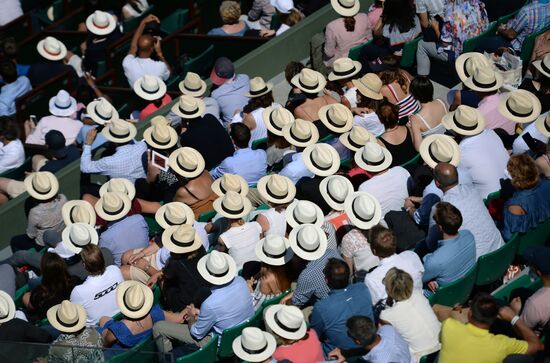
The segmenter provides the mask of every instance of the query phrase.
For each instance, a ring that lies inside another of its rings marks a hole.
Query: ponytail
[[[354,17],[344,17],[344,22],[346,31],[348,32],[352,32],[356,29],[355,28],[356,21]]]

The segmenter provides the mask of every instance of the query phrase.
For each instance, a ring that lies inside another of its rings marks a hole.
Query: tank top
[[[424,138],[430,135],[437,134],[444,134],[446,130],[445,126],[440,122],[438,125],[432,128],[422,115],[418,112],[415,116],[419,118],[424,124],[426,126],[427,130],[423,132],[421,132],[421,136]],[[442,106],[446,115],[447,112],[447,108],[445,104],[442,100],[438,99],[436,99]]]
[[[274,207],[260,213],[262,215],[267,219],[270,226],[269,230],[264,235],[275,235],[279,236],[284,237],[286,233],[286,211],[277,212]]]
[[[391,154],[393,159],[392,163],[390,167],[397,166],[403,164],[411,159],[416,156],[417,153],[414,146],[411,134],[408,127],[407,130],[407,134],[405,140],[401,144],[395,145],[388,142],[383,138],[381,136],[379,139],[384,145]]]
[[[397,100],[397,104],[399,107],[399,119],[406,117],[419,111],[420,109],[420,105],[416,99],[410,93],[404,98],[400,101],[396,92],[392,86],[392,84],[387,84],[388,88],[393,97]]]
[[[254,141],[262,139],[267,138],[267,129],[263,120],[262,114],[265,108],[261,107],[251,112],[251,114],[255,121],[256,126],[251,132],[251,137],[249,145],[250,147]],[[272,106],[278,106],[280,105],[274,104]]]

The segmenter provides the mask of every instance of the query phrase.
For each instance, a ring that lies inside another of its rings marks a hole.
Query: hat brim
[[[121,313],[126,317],[132,319],[140,319],[148,315],[152,308],[154,303],[154,295],[150,288],[140,282],[136,281],[125,281],[117,286],[116,293],[116,301]],[[144,303],[142,307],[137,310],[133,310],[128,307],[127,306],[124,300],[124,296],[127,290],[134,286],[138,286],[143,291],[144,297]]]
[[[532,64],[540,73],[549,78],[550,78],[550,72],[543,69],[542,64],[543,60],[542,59],[540,60],[534,61]]]
[[[314,88],[305,88],[300,82],[300,74],[296,74],[291,80],[291,84],[295,86],[301,90],[302,92],[310,94],[316,94],[323,90],[325,88],[327,80],[318,72],[316,73],[317,77],[317,86]]]
[[[283,136],[283,132],[284,126],[293,122],[294,121],[294,117],[291,112],[283,108],[285,110],[289,113],[291,117],[291,121],[283,126],[283,128],[279,129],[279,128],[275,126],[271,119],[271,115],[274,109],[281,107],[279,106],[270,106],[266,108],[265,108],[263,112],[262,113],[262,118],[267,129],[272,133],[277,136]]]
[[[483,87],[478,85],[474,82],[474,76],[472,76],[464,80],[463,82],[465,86],[474,91],[483,92],[490,92],[495,91],[501,88],[503,84],[503,78],[500,72],[495,70],[494,72],[495,74],[495,84],[491,86],[487,87]]]
[[[328,77],[327,77],[329,81],[333,81],[350,78],[358,74],[362,68],[362,64],[360,62],[356,61],[352,61],[354,66],[354,68],[344,75],[336,75],[333,71],[329,73]]]
[[[200,99],[196,99],[197,101],[197,109],[192,113],[183,113],[179,105],[179,100],[172,106],[171,111],[177,115],[185,119],[191,119],[201,117],[204,115],[205,111],[205,106],[204,101]]]
[[[547,116],[542,116],[538,118],[535,122],[535,126],[539,132],[540,132],[545,136],[550,138],[550,114],[545,115]],[[547,117],[549,120],[549,122],[546,122]]]
[[[430,135],[424,138],[419,148],[419,152],[424,162],[432,169],[436,167],[438,163],[444,162],[449,163],[455,166],[459,165],[460,159],[460,150],[458,144],[450,136],[439,134],[433,134],[435,135]],[[448,141],[452,147],[453,155],[451,159],[446,161],[440,161],[435,159],[431,156],[430,149],[431,144],[438,139],[442,139]]]
[[[183,254],[193,252],[199,249],[202,245],[202,240],[199,234],[195,231],[194,239],[192,244],[188,246],[180,246],[175,243],[172,239],[173,235],[179,226],[171,226],[166,228],[162,235],[162,240],[163,246],[167,248],[170,252],[178,254]]]
[[[115,178],[121,181],[125,185],[125,189],[130,192],[126,194],[130,200],[133,200],[135,196],[136,192],[134,184],[127,179],[125,178]],[[109,192],[108,188],[110,180],[101,186],[99,192],[100,197],[102,197],[105,193]]]
[[[354,152],[356,152],[368,142],[376,142],[375,138],[374,136],[370,137],[367,141],[360,146],[353,145],[350,140],[350,135],[351,131],[349,131],[339,136],[339,141],[348,149]],[[370,133],[369,131],[369,135],[373,135]]]
[[[213,182],[211,186],[212,191],[219,197],[225,195],[227,191],[224,192],[221,188],[221,185],[222,177],[220,177]],[[237,176],[239,181],[240,187],[239,194],[245,197],[248,195],[249,189],[248,183],[243,178],[238,175]]]
[[[143,133],[143,138],[148,145],[153,148],[161,150],[169,149],[173,147],[177,143],[178,139],[178,134],[171,126],[167,126],[169,131],[170,137],[170,141],[166,144],[160,144],[156,142],[152,136],[153,126],[149,126]]]
[[[232,347],[233,351],[237,357],[244,361],[252,363],[256,363],[263,362],[270,358],[275,351],[277,347],[276,341],[274,337],[270,334],[262,331],[262,334],[264,334],[267,344],[263,351],[259,353],[252,353],[245,352],[242,346],[242,336],[235,338],[232,343]]]
[[[242,218],[250,213],[252,209],[252,205],[249,199],[243,196],[243,209],[241,212],[232,214],[223,209],[222,206],[223,197],[218,197],[213,203],[213,207],[216,212],[222,216],[231,219],[238,219]]]
[[[123,201],[123,206],[122,210],[118,213],[114,214],[110,214],[105,211],[103,207],[103,200],[101,197],[95,204],[94,208],[96,212],[99,217],[106,221],[115,221],[121,219],[127,215],[131,208],[132,203],[126,194],[118,193]]]
[[[226,260],[228,264],[228,269],[227,273],[223,276],[214,276],[207,270],[206,265],[206,261],[209,255],[208,253],[200,259],[197,263],[197,269],[199,273],[206,281],[211,283],[217,286],[226,284],[232,281],[237,275],[237,269],[235,261],[227,254],[223,253],[222,255]]]
[[[473,75],[466,73],[465,65],[468,60],[472,58],[478,58],[481,60],[486,61],[489,66],[489,63],[484,54],[476,52],[467,52],[469,53],[464,53],[459,56],[455,61],[455,69],[460,80],[463,82],[467,79]]]
[[[47,317],[48,321],[54,328],[63,333],[72,333],[77,332],[83,329],[86,325],[86,321],[87,317],[86,312],[83,306],[79,304],[74,304],[78,312],[78,321],[74,326],[68,327],[59,322],[57,317],[58,311],[62,304],[59,304],[54,306],[47,311]]]
[[[290,243],[288,239],[284,237],[285,244],[287,249],[284,256],[276,258],[273,258],[266,255],[263,249],[263,246],[265,242],[265,238],[264,238],[258,242],[255,247],[255,252],[260,261],[272,266],[280,266],[284,265],[291,260],[294,254],[290,247]]]
[[[149,93],[145,91],[142,87],[143,77],[137,80],[136,80],[133,86],[134,92],[142,99],[150,101],[154,101],[161,98],[166,94],[167,88],[166,84],[159,78],[157,76],[157,83],[159,87],[157,91],[153,93]]]
[[[380,223],[382,217],[382,213],[381,206],[378,200],[372,195],[370,193],[357,191],[351,194],[347,197],[344,203],[344,209],[348,218],[352,224],[361,229],[369,229]],[[361,195],[368,195],[374,204],[375,210],[372,218],[368,222],[358,217],[354,211],[353,207],[353,203],[356,198]]]
[[[210,77],[209,77],[212,83],[213,84],[219,86],[223,85],[226,81],[232,78],[234,76],[232,76],[228,78],[223,78],[217,75],[215,71],[215,68],[213,68],[210,74]]]
[[[67,226],[62,232],[62,241],[65,247],[72,252],[76,254],[79,254],[84,246],[79,246],[75,244],[71,241],[70,235],[70,231],[71,227]],[[99,238],[97,233],[94,228],[90,224],[81,223],[88,231],[91,237],[89,244],[98,245]]]
[[[86,20],[86,26],[87,30],[96,35],[107,35],[113,32],[116,26],[116,22],[114,18],[111,14],[107,13],[105,13],[107,16],[109,23],[106,27],[102,28],[97,27],[93,22],[93,16],[94,14],[89,15]]]
[[[355,15],[359,12],[360,6],[360,2],[356,0],[354,6],[350,8],[343,7],[338,1],[339,0],[331,0],[331,4],[334,10],[340,15],[346,17],[350,17]]]
[[[96,123],[100,125],[104,125],[104,124],[113,120],[114,119],[118,119],[119,117],[118,111],[113,107],[112,110],[112,117],[109,119],[105,119],[98,115],[96,111],[96,106],[99,104],[100,100],[94,100],[88,104],[86,108],[86,112],[91,119]]]
[[[306,223],[303,223],[295,219],[294,215],[294,211],[299,201],[299,200],[295,199],[286,209],[286,220],[289,225],[294,228]],[[314,225],[318,227],[322,226],[324,222],[324,215],[322,211],[319,206],[312,202],[311,203],[315,205],[316,213],[316,219]]]
[[[189,89],[185,87],[185,82],[184,80],[180,82],[178,86],[180,91],[182,94],[194,97],[199,97],[203,96],[206,91],[207,87],[206,83],[205,81],[201,79],[200,81],[201,87],[197,90],[189,90]]]
[[[65,45],[61,42],[59,42],[60,48],[60,53],[56,55],[52,55],[52,54],[47,52],[44,47],[45,39],[43,39],[38,42],[37,46],[37,50],[40,55],[44,58],[48,60],[56,61],[61,60],[65,58],[67,54],[67,49]]]
[[[284,306],[280,304],[276,304],[266,308],[264,319],[266,324],[272,332],[281,337],[290,340],[298,340],[304,337],[307,331],[307,326],[305,320],[302,323],[299,329],[295,332],[290,332],[281,327],[277,323],[275,319],[275,314]]]
[[[376,100],[381,100],[385,97],[379,92],[377,93],[366,87],[359,81],[361,80],[352,80],[353,85],[356,87],[363,96]]]
[[[325,253],[327,249],[328,245],[328,239],[324,231],[319,226],[315,226],[318,234],[319,240],[319,244],[318,248],[314,251],[307,251],[300,247],[297,240],[298,232],[306,226],[311,226],[311,224],[303,224],[292,229],[289,235],[289,240],[290,246],[293,252],[299,257],[305,260],[309,261],[313,261],[318,259],[322,257]]]
[[[155,219],[158,224],[165,230],[175,225],[171,223],[166,219],[165,214],[168,206],[172,205],[176,205],[180,207],[184,211],[186,218],[185,222],[183,224],[193,225],[195,219],[194,214],[191,208],[184,203],[180,202],[171,202],[166,204],[165,204],[160,207],[155,214]]]
[[[62,217],[65,225],[68,226],[76,222],[73,221],[71,217],[71,212],[73,208],[79,205],[83,207],[87,211],[89,215],[89,220],[87,224],[92,225],[90,226],[95,226],[96,222],[96,213],[93,206],[89,202],[82,200],[70,200],[65,203],[62,208]],[[82,223],[84,222],[79,222]]]
[[[497,108],[498,112],[507,119],[514,122],[519,123],[526,123],[531,122],[537,119],[540,115],[542,108],[541,104],[539,99],[529,91],[521,90],[517,90],[512,92],[507,92],[502,95],[499,101]],[[530,101],[533,107],[532,112],[528,115],[523,116],[519,116],[512,114],[512,110],[509,109],[507,102],[512,94],[516,93],[519,92],[524,94],[532,101]]]
[[[315,144],[319,139],[319,132],[315,124],[309,121],[304,121],[310,123],[310,127],[311,137],[305,141],[296,139],[294,135],[292,134],[291,129],[292,123],[287,125],[283,129],[283,136],[287,142],[288,142],[292,145],[299,147],[306,147],[310,145]]]
[[[384,160],[381,164],[377,165],[369,165],[363,158],[362,153],[364,146],[355,152],[354,159],[356,164],[361,168],[367,171],[372,172],[379,172],[388,169],[391,165],[393,161],[393,158],[389,150],[388,151],[385,147],[381,147],[384,155]]]
[[[58,193],[59,189],[59,183],[55,175],[49,172],[46,172],[47,177],[49,178],[51,187],[49,192],[43,194],[36,191],[33,186],[32,181],[34,177],[34,173],[26,177],[24,181],[24,184],[29,195],[35,199],[40,200],[47,200],[53,198]]]
[[[187,171],[181,168],[177,162],[177,158],[179,154],[178,150],[172,153],[169,158],[169,165],[171,169],[179,175],[186,178],[194,178],[202,174],[204,170],[205,166],[205,162],[203,157],[197,150],[187,147],[185,147],[186,152],[195,153],[196,157],[197,155],[198,164],[196,169],[192,171]]]
[[[112,134],[109,127],[108,126],[103,128],[101,132],[102,134],[108,141],[119,144],[128,142],[134,139],[137,134],[137,130],[133,123],[126,121],[123,122],[128,122],[129,126],[129,131],[128,135],[122,138],[116,135]]]
[[[324,178],[319,185],[319,189],[322,196],[325,201],[332,209],[336,211],[340,211],[344,210],[344,204],[345,200],[341,202],[336,201],[330,194],[328,191],[328,182],[333,178],[338,178],[344,180],[348,191],[347,196],[354,192],[353,186],[350,180],[343,176],[338,175],[334,176],[329,176]]]
[[[271,203],[276,204],[286,204],[291,202],[294,200],[296,193],[296,188],[294,184],[293,184],[291,180],[285,177],[285,180],[287,184],[287,195],[283,198],[278,198],[268,191],[267,183],[271,177],[268,175],[261,178],[258,182],[256,187],[261,197]]]
[[[55,101],[56,95],[49,100],[49,111],[52,115],[62,117],[66,117],[70,116],[77,111],[77,104],[75,99],[71,96],[70,99],[70,104],[67,108],[63,109],[58,108],[55,104]]]
[[[0,324],[11,320],[15,317],[16,311],[16,307],[13,299],[9,294],[4,291],[0,290],[0,299],[4,299],[7,303],[8,307],[8,312],[6,316],[2,318],[0,318]]]
[[[303,161],[309,171],[318,176],[325,177],[333,174],[337,172],[340,166],[340,157],[338,153],[334,147],[329,147],[328,149],[331,154],[332,164],[329,169],[324,170],[317,167],[314,163],[312,159],[312,153],[316,145],[311,145],[306,147],[301,156],[302,156]]]
[[[246,97],[252,98],[256,98],[264,95],[272,91],[273,87],[273,84],[270,82],[265,83],[266,87],[262,92],[255,94],[251,94],[250,91],[245,94]]]
[[[445,127],[446,129],[451,130],[455,132],[460,135],[467,136],[474,136],[480,134],[485,128],[485,120],[483,115],[476,109],[477,114],[478,116],[477,120],[478,120],[477,126],[471,130],[467,130],[457,125],[454,120],[454,115],[456,111],[450,112],[444,115],[441,122]]]
[[[353,126],[353,115],[350,110],[348,116],[352,116],[347,119],[345,124],[341,126],[334,125],[329,119],[328,113],[330,109],[334,107],[339,107],[337,106],[333,106],[337,104],[333,104],[329,105],[325,105],[319,109],[318,114],[319,118],[324,125],[330,130],[334,132],[339,134],[344,133],[350,131]]]

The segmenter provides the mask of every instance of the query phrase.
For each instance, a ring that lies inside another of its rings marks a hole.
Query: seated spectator
[[[302,156],[303,151],[307,146],[315,144],[319,138],[319,133],[317,128],[314,123],[306,121],[297,118],[296,121],[288,124],[283,129],[283,135],[286,141],[295,147],[295,151],[291,151],[285,154],[283,158],[283,168],[278,175],[287,177],[295,184],[304,177],[311,178],[315,175],[305,166]]]
[[[344,260],[348,265],[353,274],[352,276],[359,279],[368,271],[376,267],[379,263],[379,258],[372,253],[371,247],[366,234],[368,232],[358,228],[354,228],[342,237],[342,241],[339,247],[340,252]]]
[[[290,89],[285,106],[286,109],[293,113],[295,108],[304,102],[306,98],[299,88],[292,84],[292,78],[301,72],[305,67],[301,62],[290,61],[285,67],[285,79],[290,87]]]
[[[282,34],[296,24],[303,20],[304,16],[301,12],[294,7],[294,2],[291,0],[274,0],[270,2],[275,7],[276,13],[278,17],[281,24],[277,30],[261,30],[259,35],[266,36],[271,36],[273,35],[278,36]]]
[[[71,78],[75,80],[78,78],[76,71],[72,66],[65,63],[72,55],[72,52],[68,52],[66,46],[60,41],[53,37],[49,36],[39,41],[36,48],[40,56],[45,59],[33,64],[29,68],[27,76],[33,87],[36,87],[55,77],[67,72],[69,73]]]
[[[49,102],[49,109],[50,115],[41,118],[36,125],[31,121],[26,121],[25,126],[26,138],[25,142],[29,144],[45,145],[45,136],[48,131],[53,129],[61,132],[65,137],[67,146],[74,143],[79,131],[83,124],[79,121],[75,120],[73,116],[77,109],[77,105],[76,100],[72,97],[64,90],[60,90],[57,95],[51,98]]]
[[[242,334],[233,341],[232,345],[232,349],[236,356],[241,360],[253,363],[260,363],[273,360],[272,356],[276,349],[277,345],[274,336],[255,327],[247,327],[242,330]]]
[[[0,174],[19,167],[24,163],[25,157],[25,153],[23,145],[19,138],[19,128],[14,118],[2,117],[0,119]]]
[[[539,100],[542,107],[540,112],[544,113],[550,111],[550,52],[543,57],[543,59],[532,62],[532,72],[534,76],[533,79],[525,78],[519,87],[519,89],[524,89],[534,94]]]
[[[347,197],[351,195],[354,191],[353,185],[347,177],[342,175],[331,175],[322,179],[318,188],[321,195],[325,202],[329,207],[331,209],[329,213],[325,215],[325,220],[332,224],[336,230],[337,229],[348,224],[348,218],[345,211],[345,201]]]
[[[359,126],[364,128],[377,137],[383,134],[385,130],[376,112],[385,96],[380,93],[382,87],[382,83],[379,77],[373,73],[368,73],[358,80],[354,80],[352,81],[355,87],[357,87],[356,99],[357,107],[356,109],[351,109],[354,114],[354,125]]]
[[[381,135],[379,139],[384,146],[390,153],[392,157],[392,162],[390,166],[396,166],[401,165],[414,158],[417,154],[415,147],[411,130],[406,126],[399,125],[399,108],[395,105],[387,101],[382,101],[376,112],[380,120],[386,131]]]
[[[13,37],[6,37],[3,41],[0,47],[0,53],[4,57],[11,60],[16,66],[17,71],[18,75],[23,76],[28,76],[28,72],[31,65],[25,64],[19,64],[18,60],[19,56],[18,55],[18,51],[19,51],[16,39]]]
[[[244,36],[248,29],[246,22],[240,20],[241,14],[241,8],[239,3],[235,1],[228,0],[224,0],[220,5],[219,12],[223,25],[220,27],[211,29],[207,34],[209,35],[228,36]]]
[[[132,112],[132,118],[139,120],[142,120],[172,102],[172,98],[167,92],[167,87],[161,78],[151,75],[145,75],[135,80],[133,87],[134,92],[144,101],[142,110]]]
[[[51,156],[50,160],[43,155],[37,154],[32,157],[33,171],[47,171],[55,173],[76,160],[80,158],[80,150],[73,144],[66,146],[65,136],[59,130],[49,130],[45,136],[45,143]]]
[[[149,34],[144,34],[145,26],[150,23],[155,22],[160,24],[160,20],[155,15],[147,15],[141,22],[133,36],[128,54],[122,61],[122,65],[128,84],[132,87],[137,80],[146,75],[155,76],[165,81],[169,78],[171,71],[170,66],[164,57],[162,52],[160,39]],[[156,55],[157,60],[152,58],[153,55]],[[133,0],[137,2],[142,0]]]
[[[540,156],[536,160],[537,167],[542,175],[548,179],[550,179],[550,155],[547,141],[547,149],[546,153]],[[543,134],[545,137],[550,138],[550,113],[547,113],[546,117],[541,117],[535,121],[535,126],[539,132]]]
[[[219,57],[216,61],[210,75],[210,79],[214,87],[211,92],[211,97],[217,101],[221,112],[221,119],[224,125],[230,122],[235,114],[243,110],[249,101],[249,99],[246,95],[249,91],[249,77],[244,74],[235,74],[234,64],[227,57]]]
[[[107,47],[119,39],[122,35],[119,27],[117,23],[117,19],[112,14],[99,10],[97,10],[88,16],[85,23],[89,36],[85,43],[81,45],[82,54],[84,55],[82,65],[83,69],[97,76],[98,66],[98,62],[105,61],[106,51]]]
[[[379,75],[383,85],[380,92],[390,102],[398,107],[398,116],[399,122],[402,126],[409,121],[407,117],[421,110],[419,103],[410,92],[410,84],[412,80],[412,76],[407,72],[399,69],[397,64],[383,71]]]
[[[18,76],[16,65],[11,60],[5,59],[0,62],[0,76],[5,84],[0,89],[0,116],[8,116],[16,113],[16,105],[15,103],[16,99],[31,91],[32,87],[28,78],[24,76]]]
[[[550,133],[544,127],[544,119],[547,118],[549,119],[547,122],[550,126],[550,118],[548,111],[544,117],[544,115],[539,118],[542,121],[538,122],[532,122],[523,127],[523,131],[516,137],[512,145],[512,155],[518,155],[522,154],[527,153],[535,158],[540,155],[544,155],[545,146],[548,142]],[[523,138],[528,133],[535,141],[537,147],[540,147],[540,150],[536,149],[536,155],[530,154],[532,153],[531,149],[527,144]],[[543,126],[542,127],[543,132],[540,131],[537,125]],[[540,140],[540,143],[536,142]]]
[[[104,97],[99,97],[88,103],[85,110],[86,114],[91,122],[84,120],[84,124],[80,130],[75,142],[79,145],[84,145],[89,130],[103,126],[115,119],[119,119],[119,115],[118,112],[108,100]],[[102,133],[99,133],[91,145],[92,151],[105,144],[107,140]]]
[[[439,25],[434,25],[434,23],[438,23],[437,19],[443,17],[444,13],[445,3],[441,0],[421,0],[415,2],[416,12],[420,21],[421,26],[423,35],[426,39],[437,39],[437,35],[439,31]]]
[[[316,302],[309,320],[311,328],[315,330],[322,343],[323,349],[325,356],[336,347],[343,349],[351,349],[358,348],[357,344],[346,334],[346,321],[353,316],[362,315],[367,317],[373,320],[372,304],[370,294],[367,287],[362,283],[350,284],[350,270],[347,264],[343,261],[338,259],[330,258],[327,263],[323,271],[330,291],[328,297]]]
[[[291,145],[284,137],[282,131],[284,126],[295,121],[293,114],[285,108],[281,107],[269,107],[264,110],[263,116],[263,120],[268,130],[267,133],[267,149],[266,149],[268,168],[274,171],[282,168],[282,162],[284,157],[287,152],[291,151]]]
[[[247,15],[245,16],[241,16],[246,23],[249,28],[257,30],[260,30],[260,32],[270,30],[271,27],[272,17],[275,13],[274,5],[271,4],[271,1],[263,0],[254,0]]]
[[[375,1],[369,8],[367,14],[369,22],[371,29],[374,29],[378,23],[382,15],[383,10],[384,6],[385,0],[375,0]]]
[[[347,57],[343,57],[335,60],[333,66],[334,70],[329,73],[328,77],[329,85],[334,87],[334,91],[340,96],[340,102],[348,108],[353,109],[357,107],[357,88],[352,81],[356,78],[362,67],[361,63],[353,60]]]
[[[450,90],[447,94],[447,102],[450,104],[449,111],[455,111],[459,105],[465,105],[476,109],[480,100],[476,93],[464,86],[464,82],[471,77],[472,77],[476,70],[483,68],[490,68],[494,66],[489,61],[482,53],[474,52],[467,52],[469,53],[460,54],[454,63],[456,72],[463,86],[463,90]]]
[[[528,91],[522,90],[515,90],[501,95],[497,108],[498,113],[514,125],[510,133],[512,139],[516,138],[516,128],[517,124],[529,124],[536,120],[540,115],[542,107],[539,100],[535,95]],[[487,119],[492,118],[494,123],[495,117],[484,115]],[[483,99],[478,108],[478,109],[482,107]],[[508,140],[507,149],[510,149]]]
[[[258,182],[257,189],[261,197],[266,200],[270,208],[264,211],[260,211],[256,220],[262,228],[262,232],[264,236],[275,235],[285,237],[287,228],[286,217],[286,210],[288,206],[294,199],[296,192],[295,186],[289,178],[277,174],[273,174],[261,178]]]
[[[123,20],[125,21],[140,17],[149,7],[148,0],[126,0],[124,5],[122,7],[121,11]]]
[[[204,101],[205,107],[204,114],[210,114],[214,116],[223,124],[222,120],[220,116],[220,107],[218,104],[217,100],[210,96],[205,96],[207,88],[206,83],[198,74],[191,72],[187,72],[183,81],[180,82],[178,86],[182,94],[185,95],[197,98],[199,98]]]

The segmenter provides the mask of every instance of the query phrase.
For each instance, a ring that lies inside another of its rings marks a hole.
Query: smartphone
[[[37,116],[35,115],[30,115],[29,117],[30,119],[34,124],[36,126],[38,122]]]
[[[153,150],[151,152],[151,161],[153,165],[164,171],[168,171],[168,158],[165,156]]]

